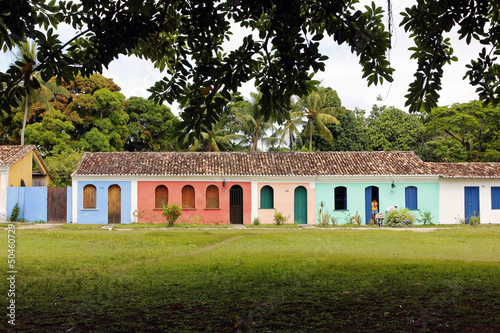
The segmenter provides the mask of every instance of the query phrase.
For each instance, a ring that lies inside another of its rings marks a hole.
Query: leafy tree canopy
[[[263,115],[269,118],[273,113],[281,123],[286,119],[291,95],[302,96],[315,89],[311,74],[324,69],[324,61],[328,58],[319,52],[319,42],[328,36],[340,44],[347,44],[359,58],[363,73],[369,84],[377,84],[384,80],[391,81],[392,70],[386,57],[390,42],[390,35],[384,27],[382,9],[374,5],[357,8],[353,6],[357,1],[275,1],[261,0],[249,2],[236,1],[136,0],[121,1],[105,0],[83,0],[80,4],[70,1],[18,0],[2,2],[0,14],[0,46],[4,51],[11,50],[27,37],[39,44],[38,65],[33,67],[34,59],[25,58],[20,68],[11,68],[0,76],[1,87],[0,100],[3,107],[14,104],[27,92],[38,87],[39,82],[31,77],[24,86],[19,84],[28,72],[39,71],[43,80],[47,80],[54,76],[58,82],[70,82],[79,71],[84,76],[99,72],[120,54],[135,54],[154,62],[158,68],[165,71],[165,78],[150,89],[156,102],[178,100],[186,115],[179,127],[186,131],[199,131],[203,122],[207,128],[215,122],[234,92],[245,82],[254,79],[263,95],[260,102]],[[223,52],[222,44],[230,38],[232,22],[252,30],[233,51]],[[65,44],[53,30],[61,23],[72,25],[78,33]]]
[[[423,124],[417,115],[407,113],[394,107],[378,106],[374,105],[370,114],[366,121],[367,123],[368,149],[378,151],[405,151],[412,150],[419,154],[420,146],[420,139],[424,130]]]
[[[426,118],[426,125],[428,129],[439,134],[439,136],[429,143],[437,148],[435,153],[437,158],[448,161],[464,160],[464,157],[468,161],[491,160],[499,160],[500,154],[498,151],[500,134],[500,108],[489,106],[483,106],[480,101],[474,101],[469,103],[457,104],[447,107],[434,108]],[[456,152],[452,154],[444,154],[435,142],[450,148],[450,152]]]

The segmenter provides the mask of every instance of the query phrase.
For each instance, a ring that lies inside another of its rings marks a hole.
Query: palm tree
[[[266,135],[266,131],[274,129],[272,121],[265,119],[261,112],[261,108],[259,104],[259,101],[262,95],[261,93],[251,93],[251,100],[243,102],[240,107],[236,111],[236,121],[238,124],[239,128],[247,139],[247,143],[251,143],[252,149],[253,152],[257,151],[258,143],[259,139]]]
[[[24,85],[27,85],[28,81],[32,78],[39,83],[39,88],[35,90],[27,89],[24,104],[24,111],[23,124],[21,134],[21,145],[24,145],[24,138],[28,112],[30,102],[33,104],[40,103],[44,105],[51,115],[52,113],[52,107],[50,103],[56,94],[69,96],[69,92],[64,88],[56,85],[56,84],[42,80],[40,73],[35,73],[29,74],[33,68],[36,68],[37,51],[37,47],[36,43],[23,42],[19,44],[16,56],[16,62],[20,62],[24,64],[22,69],[25,74],[24,81]]]
[[[303,112],[301,112],[301,106],[297,101],[292,102],[292,107],[290,111],[290,118],[285,122],[284,127],[281,131],[281,143],[283,142],[287,133],[288,133],[288,137],[289,149],[293,151],[294,141],[302,142],[300,133],[302,126],[306,123],[303,119]]]
[[[300,120],[301,120],[305,117],[307,122],[304,132],[305,135],[309,135],[309,150],[312,151],[312,135],[315,128],[322,137],[326,140],[331,142],[333,139],[333,135],[326,125],[327,124],[339,124],[338,120],[333,114],[340,112],[339,107],[324,107],[326,102],[325,98],[326,96],[323,90],[317,90],[319,91],[313,92],[298,102],[298,111],[291,111],[291,117],[292,121],[284,128],[289,131],[291,126],[296,126]]]
[[[229,133],[227,129],[224,125],[222,121],[218,121],[217,123],[213,124],[211,130],[207,130],[203,125],[199,135],[199,136],[194,142],[189,151],[206,151],[210,152],[217,151],[226,151],[230,149],[233,140],[239,140],[243,138],[243,136],[236,134]]]

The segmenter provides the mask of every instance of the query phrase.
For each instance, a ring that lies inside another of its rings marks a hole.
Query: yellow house
[[[0,220],[5,220],[7,216],[7,187],[12,186],[16,187],[23,186],[31,187],[32,186],[47,186],[52,178],[49,171],[40,154],[34,145],[27,145],[23,146],[0,146]]]

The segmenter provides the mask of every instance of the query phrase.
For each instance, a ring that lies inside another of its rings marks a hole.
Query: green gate
[[[307,191],[305,187],[301,186],[300,186],[295,189],[294,194],[294,222],[301,224],[307,224]]]

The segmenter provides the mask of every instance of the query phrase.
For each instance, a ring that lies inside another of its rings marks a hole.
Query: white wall
[[[465,219],[464,187],[469,186],[479,186],[480,220],[482,224],[495,223],[500,223],[500,209],[492,210],[491,207],[491,186],[500,186],[500,179],[440,179],[440,212],[439,217],[440,219],[439,224],[455,224],[460,223],[460,219]]]
[[[6,170],[0,170],[0,221],[6,221],[7,219],[7,199],[8,175],[8,169]]]

